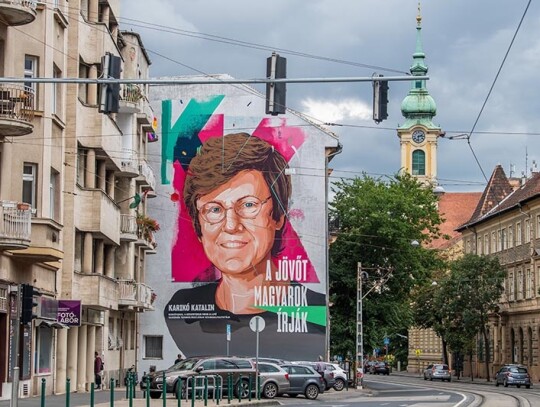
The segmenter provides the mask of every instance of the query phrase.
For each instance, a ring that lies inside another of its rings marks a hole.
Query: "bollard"
[[[242,375],[241,376],[240,374],[237,388],[238,396],[238,400],[240,404],[242,400]]]
[[[110,392],[110,407],[114,407],[114,392],[115,382],[113,378],[111,378],[110,381],[110,386],[109,384]]]
[[[95,383],[92,382],[90,385],[90,407],[94,407],[95,401]]]
[[[216,403],[219,407],[221,396],[221,379],[222,379],[220,375],[216,375],[215,380],[215,387],[214,391],[217,392],[213,395],[216,400]]]
[[[41,383],[41,407],[45,407],[45,401],[46,383],[46,379],[44,378],[42,378]]]
[[[208,403],[208,376],[205,375],[204,378],[204,406],[206,407]]]
[[[70,405],[70,380],[68,377],[66,380],[66,407],[69,407]]]
[[[232,374],[230,373],[229,372],[227,376],[228,386],[227,394],[228,400],[228,404],[232,403],[231,402],[232,396],[231,392],[232,390]]]
[[[129,407],[133,407],[133,379],[131,374],[129,374],[128,379],[127,387],[128,391],[129,401]]]
[[[125,392],[126,390],[125,398],[128,399],[129,397],[129,385],[130,375],[128,371],[126,378],[125,376]]]
[[[163,407],[166,407],[166,376],[165,371],[163,371],[162,376],[162,391]]]
[[[248,400],[251,401],[252,399],[251,391],[252,389],[252,378],[251,374],[249,374],[248,385]]]
[[[180,377],[177,382],[176,388],[177,406],[177,407],[181,407],[182,391],[182,378]]]
[[[146,376],[145,379],[146,386],[145,387],[146,407],[150,407],[150,400],[149,396],[150,390],[149,392],[150,384],[150,380],[149,376]]]

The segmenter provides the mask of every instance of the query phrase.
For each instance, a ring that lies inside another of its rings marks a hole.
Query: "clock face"
[[[425,133],[421,130],[415,130],[412,134],[412,140],[416,143],[422,143],[425,139]]]

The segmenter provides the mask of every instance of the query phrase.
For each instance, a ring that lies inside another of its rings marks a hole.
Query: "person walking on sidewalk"
[[[100,389],[101,387],[101,383],[102,379],[101,377],[101,373],[103,370],[103,362],[97,351],[95,353],[94,367],[95,381],[96,389]]]

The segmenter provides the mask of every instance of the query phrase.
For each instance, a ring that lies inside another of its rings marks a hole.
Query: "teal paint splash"
[[[201,144],[198,135],[224,98],[224,95],[217,95],[203,101],[199,101],[191,99],[179,117],[173,125],[172,120],[172,100],[166,100],[162,101],[162,116],[161,120],[162,126],[162,156],[161,173],[162,185],[170,184],[171,179],[168,179],[167,170],[176,160],[180,161],[183,167],[187,168],[191,159],[196,153],[197,149]],[[179,139],[182,139],[182,146],[179,146]]]

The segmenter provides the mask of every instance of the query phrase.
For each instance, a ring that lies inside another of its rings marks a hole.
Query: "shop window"
[[[39,326],[36,330],[36,348],[34,365],[36,374],[40,374],[51,373],[52,369],[52,347],[53,337],[52,328],[47,326]]]

